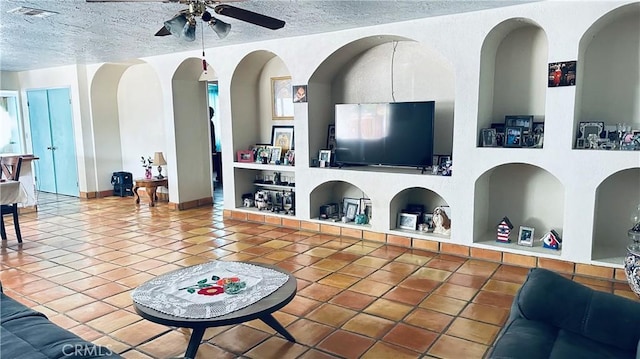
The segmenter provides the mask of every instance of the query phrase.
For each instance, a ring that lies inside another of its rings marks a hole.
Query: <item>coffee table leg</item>
[[[187,350],[185,354],[185,359],[194,359],[204,334],[206,328],[194,328],[189,342]]]
[[[270,314],[265,314],[260,317],[261,320],[275,330],[289,341],[294,343],[296,342],[294,337]]]

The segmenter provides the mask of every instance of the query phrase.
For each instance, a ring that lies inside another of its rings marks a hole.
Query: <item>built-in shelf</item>
[[[442,241],[444,242],[450,239],[450,235],[444,235],[431,232],[427,232],[414,230],[395,228],[391,230],[388,233],[401,236],[406,236],[414,238],[425,239],[429,240]]]

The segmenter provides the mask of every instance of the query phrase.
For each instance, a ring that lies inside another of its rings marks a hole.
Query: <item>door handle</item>
[[[54,149],[50,146],[46,148],[48,149],[46,150],[50,150]]]
[[[50,149],[55,150],[58,148],[54,146]]]

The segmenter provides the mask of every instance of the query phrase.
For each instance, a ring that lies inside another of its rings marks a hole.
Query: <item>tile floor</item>
[[[304,358],[482,358],[487,352],[508,315],[509,304],[525,277],[527,269],[482,261],[260,224],[224,219],[218,193],[215,206],[172,212],[164,202],[152,209],[145,205],[136,206],[132,198],[113,197],[89,200],[41,194],[39,212],[23,214],[20,218],[24,241],[22,246],[17,245],[9,217],[4,219],[8,226],[9,241],[2,241],[0,275],[6,294],[47,315],[52,321],[89,341],[108,346],[126,358],[168,358],[183,356],[190,332],[158,325],[142,319],[132,309],[130,293],[137,285],[168,271],[213,260],[252,261],[275,264],[293,273],[298,280],[298,293],[294,300],[274,315],[297,340],[296,344],[289,343],[261,322],[255,321],[235,326],[208,329],[196,358]],[[601,290],[635,298],[625,283],[614,283],[578,276],[575,280]]]

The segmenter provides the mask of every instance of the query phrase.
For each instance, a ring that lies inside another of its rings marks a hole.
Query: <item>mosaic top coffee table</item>
[[[238,324],[255,319],[260,319],[291,342],[295,342],[294,338],[271,314],[288,304],[296,295],[297,283],[293,275],[273,265],[254,263],[214,261],[207,263],[181,269],[161,275],[137,287],[132,293],[133,304],[136,311],[141,317],[156,323],[174,327],[180,327],[193,329],[184,358],[194,358],[206,329],[212,327]]]

